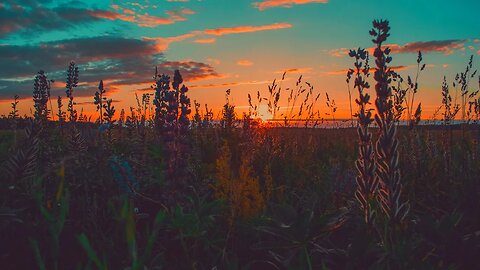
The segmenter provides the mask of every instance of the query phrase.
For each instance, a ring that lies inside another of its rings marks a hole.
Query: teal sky
[[[401,74],[414,74],[417,50],[422,50],[427,68],[421,75],[419,96],[428,115],[441,103],[440,93],[443,76],[452,81],[456,73],[463,71],[470,55],[474,55],[474,66],[478,66],[480,50],[480,21],[478,17],[480,1],[407,0],[403,1],[297,0],[204,0],[176,1],[156,0],[134,1],[62,1],[6,0],[0,6],[0,114],[8,112],[8,103],[15,93],[26,99],[22,106],[23,112],[27,114],[34,74],[42,68],[55,80],[55,93],[64,94],[64,74],[70,60],[75,60],[80,68],[80,80],[84,83],[78,92],[78,100],[87,111],[93,111],[92,96],[99,79],[106,81],[107,90],[120,107],[127,108],[135,104],[134,92],[142,93],[150,86],[155,65],[163,72],[171,73],[178,67],[184,76],[192,98],[218,109],[224,101],[225,90],[231,88],[233,101],[240,108],[246,106],[247,93],[266,92],[268,82],[281,77],[283,72],[288,69],[286,85],[292,84],[300,74],[315,85],[317,91],[326,92],[337,101],[340,115],[346,116],[348,109],[347,90],[344,71],[350,67],[352,61],[344,52],[351,48],[373,46],[368,33],[373,19],[386,19],[390,21],[391,35],[387,43],[392,45],[394,56],[393,66],[402,66]]]

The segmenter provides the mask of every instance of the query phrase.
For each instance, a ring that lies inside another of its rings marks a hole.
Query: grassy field
[[[319,114],[313,105],[317,101],[299,81],[287,100],[293,109],[297,99],[301,109],[284,116],[286,122],[276,127],[255,117],[263,97],[250,98],[251,114],[237,115],[227,93],[221,119],[213,119],[211,110],[200,111],[198,103],[191,104],[179,71],[172,78],[156,74],[155,94],[129,111],[116,112],[101,83],[94,99],[101,117],[93,123],[76,112],[73,91],[78,82],[78,70],[72,61],[67,72],[67,109],[62,112],[62,98],[58,99],[58,113],[50,110],[49,85],[45,74],[39,73],[35,79],[33,117],[19,117],[14,100],[10,115],[0,119],[0,264],[2,269],[435,269],[476,269],[480,262],[480,136],[478,92],[466,87],[458,104],[452,99],[446,81],[442,90],[444,99],[440,109],[442,125],[420,125],[421,105],[413,99],[418,89],[417,83],[400,77],[388,68],[390,51],[381,45],[388,36],[388,21],[375,21],[371,32],[376,48],[374,73],[370,72],[367,51],[360,49],[349,52],[355,64],[347,74],[352,93],[355,126],[350,128],[326,128],[314,123]],[[278,114],[279,89],[273,83],[265,100],[272,115]],[[306,127],[288,127],[289,117],[306,119],[312,123]],[[334,119],[335,103],[328,99],[326,108]],[[471,67],[459,77],[473,77]],[[423,69],[419,52],[418,73]]]

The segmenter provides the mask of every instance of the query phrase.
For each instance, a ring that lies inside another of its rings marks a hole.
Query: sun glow
[[[271,112],[269,112],[268,107],[266,104],[263,104],[258,107],[258,116],[262,121],[263,122],[268,122],[272,120],[273,118],[273,116]]]

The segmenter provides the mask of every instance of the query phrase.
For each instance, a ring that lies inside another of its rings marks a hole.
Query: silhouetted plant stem
[[[75,103],[74,102],[74,93],[73,95],[74,89],[78,86],[78,82],[79,72],[78,67],[74,64],[76,63],[72,61],[69,65],[67,72],[66,93],[68,99],[69,97],[68,105],[69,121],[70,122],[71,122],[73,126],[77,120],[77,112],[74,108]]]
[[[187,150],[186,137],[190,123],[188,116],[191,112],[190,105],[190,100],[187,96],[188,88],[183,84],[183,79],[179,71],[175,69],[173,80],[170,84],[170,77],[166,75],[159,75],[156,68],[155,75],[156,82],[154,86],[155,92],[153,103],[155,107],[155,126],[159,134],[161,135],[166,147],[166,153],[168,160],[166,167],[167,177],[171,186],[176,188],[177,191],[187,188],[185,171],[186,163],[185,165]]]
[[[49,98],[50,84],[44,71],[42,70],[38,72],[35,78],[34,83],[33,98],[35,111],[34,112],[34,117],[37,123],[40,123],[43,127],[48,120],[49,111],[47,107],[47,103]]]
[[[393,60],[389,55],[391,50],[388,48],[382,49],[382,43],[388,38],[390,29],[388,21],[379,20],[375,20],[370,35],[374,38],[373,42],[376,46],[374,53],[376,68],[374,75],[376,95],[375,105],[377,110],[375,120],[379,128],[379,137],[376,146],[377,163],[376,174],[380,184],[380,188],[379,197],[381,206],[391,225],[396,226],[403,223],[409,211],[409,205],[408,201],[403,201],[401,177],[399,166],[399,161],[398,140],[396,137],[396,128],[393,111],[392,92],[391,88],[389,84],[391,81],[390,77],[391,71],[387,65]]]
[[[352,101],[352,97],[351,93],[350,84],[349,84],[351,74],[348,71],[347,75],[347,79],[346,79],[348,91],[349,99],[349,101],[350,117],[352,129],[354,127],[354,123],[353,119],[354,113],[353,115]],[[350,75],[348,75],[349,73]],[[358,123],[357,124],[358,126]]]
[[[98,110],[100,114],[99,119],[100,124],[103,124],[103,117],[104,119],[103,110],[104,105],[103,103],[106,99],[103,95],[105,92],[103,84],[103,80],[101,80],[98,87],[98,91],[96,92],[95,93],[94,99],[94,103],[96,106],[97,112]]]
[[[11,104],[11,111],[8,116],[10,123],[11,128],[13,129],[14,137],[13,145],[16,145],[17,139],[17,129],[19,117],[19,112],[17,107],[19,103],[19,97],[18,95],[14,95],[14,99],[12,103]]]
[[[356,179],[357,187],[355,194],[356,199],[363,213],[364,222],[366,223],[368,231],[372,232],[375,219],[376,213],[372,205],[374,203],[378,190],[379,180],[375,175],[376,166],[375,163],[375,155],[372,143],[372,135],[369,130],[369,126],[373,122],[371,110],[366,107],[370,104],[370,96],[366,91],[370,86],[366,79],[369,75],[368,52],[363,49],[350,50],[349,56],[355,59],[354,65],[355,69],[349,69],[347,76],[347,84],[354,73],[355,75],[354,84],[354,88],[358,89],[359,98],[355,100],[359,107],[359,111],[356,115],[358,119],[358,126],[357,131],[359,139],[359,156],[356,162],[357,175]]]

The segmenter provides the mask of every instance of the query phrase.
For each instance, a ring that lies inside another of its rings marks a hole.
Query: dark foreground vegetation
[[[319,97],[315,97],[309,84],[304,89],[300,78],[288,99],[290,112],[279,113],[280,90],[274,82],[269,88],[270,97],[249,98],[252,111],[238,120],[233,105],[227,99],[220,122],[213,121],[212,111],[194,102],[193,111],[179,71],[172,78],[155,74],[154,95],[146,95],[138,99],[138,107],[117,114],[102,81],[94,98],[100,117],[96,122],[91,122],[75,110],[74,91],[79,79],[78,69],[72,61],[67,73],[67,109],[63,110],[62,97],[56,99],[58,113],[53,112],[47,76],[41,71],[34,80],[34,118],[19,118],[15,99],[10,115],[0,120],[0,160],[2,167],[0,186],[0,266],[4,269],[476,269],[480,262],[480,138],[478,90],[470,91],[469,82],[475,75],[471,62],[455,80],[461,96],[453,99],[446,79],[442,88],[441,126],[420,126],[421,105],[414,100],[419,84],[409,77],[405,80],[388,67],[392,60],[389,49],[381,45],[388,38],[389,22],[375,21],[370,34],[376,47],[372,57],[363,48],[349,52],[355,64],[346,76],[356,103],[351,112],[358,121],[355,127],[339,129],[310,128],[318,124],[319,113],[313,108]],[[253,119],[262,100],[267,103],[270,113],[285,119],[280,128]],[[306,118],[306,127],[289,128],[289,118]],[[327,96],[327,110],[334,119],[335,102]],[[419,52],[417,76],[424,68]],[[301,106],[298,112],[292,113],[296,100]],[[375,64],[373,74],[369,65],[370,56]],[[409,125],[399,125],[401,118]]]

